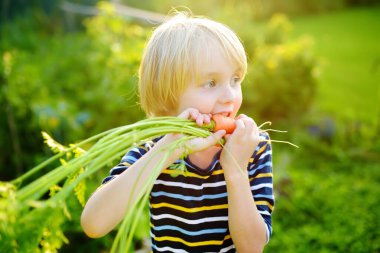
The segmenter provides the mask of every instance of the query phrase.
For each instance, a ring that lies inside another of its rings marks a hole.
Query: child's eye
[[[202,85],[203,87],[207,88],[211,88],[216,86],[216,82],[213,80],[211,80],[207,82]]]
[[[237,76],[238,77],[234,77],[232,81],[232,84],[235,85],[240,83],[241,82],[241,78]]]

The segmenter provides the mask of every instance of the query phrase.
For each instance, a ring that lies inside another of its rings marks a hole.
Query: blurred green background
[[[288,130],[285,134],[272,134],[272,139],[288,140],[298,145],[299,149],[283,144],[274,144],[274,172],[276,203],[273,219],[274,234],[264,252],[380,252],[380,0],[366,0],[305,1],[297,0],[239,0],[179,1],[127,0],[100,2],[92,0],[60,1],[36,0],[31,1],[13,0],[1,0],[0,9],[0,181],[15,179],[53,154],[42,140],[41,131],[45,131],[62,144],[74,143],[110,128],[131,123],[144,118],[143,112],[139,109],[136,88],[138,67],[144,45],[152,30],[174,6],[181,10],[189,7],[194,14],[207,16],[230,26],[241,38],[246,48],[249,61],[248,75],[243,85],[244,93],[243,112],[251,116],[258,122],[271,121],[275,129]],[[40,252],[108,252],[114,236],[113,232],[101,239],[89,239],[82,232],[78,222],[82,208],[74,197],[67,204],[72,219],[60,223],[50,237],[51,244],[35,245]],[[136,251],[143,252],[149,225],[147,216],[135,237]],[[105,169],[86,183],[86,197],[90,195],[108,173],[110,167]],[[30,253],[35,251],[31,244]]]

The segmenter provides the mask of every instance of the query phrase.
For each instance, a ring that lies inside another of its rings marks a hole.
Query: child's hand
[[[189,108],[185,110],[180,114],[178,116],[179,118],[188,119],[194,120],[197,124],[197,125],[201,126],[204,124],[209,124],[211,121],[212,114],[204,114],[200,113],[197,109],[191,108]]]
[[[253,119],[241,113],[236,119],[236,128],[231,135],[226,136],[226,143],[224,148],[221,154],[220,162],[222,166],[225,171],[226,177],[229,172],[233,173],[236,172],[241,173],[236,169],[239,165],[243,170],[247,167],[249,160],[260,141],[259,136],[259,130],[256,124]]]
[[[192,153],[206,149],[209,147],[216,145],[221,138],[226,134],[225,130],[220,130],[205,138],[195,138],[189,141],[185,144],[187,150],[185,151]],[[211,114],[204,114],[200,113],[197,109],[191,108],[189,108],[182,112],[178,117],[181,118],[193,120],[197,123],[197,125],[201,126],[205,124],[210,124],[211,120]]]

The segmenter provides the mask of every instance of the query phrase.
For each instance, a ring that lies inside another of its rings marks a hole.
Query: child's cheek
[[[240,108],[242,103],[242,99],[241,98],[236,100],[235,100],[234,104],[234,108],[230,116],[230,117],[235,118]]]

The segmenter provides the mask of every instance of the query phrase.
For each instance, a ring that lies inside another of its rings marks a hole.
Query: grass
[[[379,142],[372,137],[367,144],[362,136],[354,136],[355,142],[351,140],[328,143],[305,135],[304,139],[311,142],[310,146],[301,144],[301,148],[295,152],[284,151],[275,153],[274,158],[275,169],[276,209],[273,217],[274,235],[264,252],[380,252],[380,244],[378,228],[379,222],[378,182],[380,178],[378,163]],[[313,37],[315,54],[321,61],[321,71],[315,105],[316,111],[325,113],[337,120],[344,120],[343,122],[358,121],[368,124],[380,126],[380,32],[380,6],[349,9],[318,15],[291,18],[294,28],[292,34],[294,38],[307,34]]]
[[[344,120],[353,120],[368,123],[372,125],[379,125],[380,115],[380,32],[380,5],[375,7],[357,8],[351,9],[319,15],[300,17],[290,19],[294,27],[292,34],[295,37],[306,34],[313,37],[315,44],[314,46],[316,55],[321,59],[321,71],[318,90],[317,94],[316,109]]]

